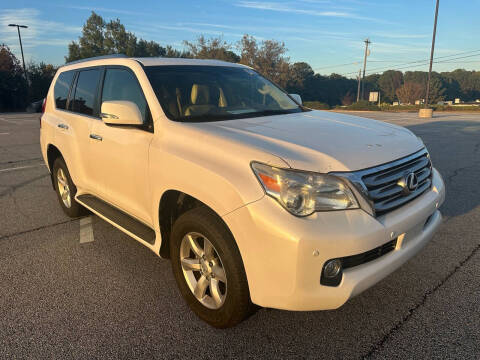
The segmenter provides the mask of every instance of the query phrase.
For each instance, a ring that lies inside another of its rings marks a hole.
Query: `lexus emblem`
[[[418,185],[418,179],[415,173],[412,172],[407,175],[405,180],[406,186],[410,192],[414,191],[417,189]]]
[[[403,190],[403,193],[405,196],[416,190],[418,186],[418,179],[415,173],[411,172],[412,173],[409,173],[404,177],[398,181],[397,185],[401,186]]]

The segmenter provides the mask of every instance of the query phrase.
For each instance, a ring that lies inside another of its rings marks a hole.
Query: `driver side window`
[[[102,93],[102,103],[105,101],[113,101],[118,100],[134,102],[138,107],[142,116],[143,122],[145,125],[148,121],[148,111],[147,103],[140,86],[134,75],[130,71],[123,69],[114,68],[106,70]]]

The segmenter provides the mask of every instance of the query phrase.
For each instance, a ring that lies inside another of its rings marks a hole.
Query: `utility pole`
[[[436,1],[436,6],[434,22],[431,51],[429,69],[427,83],[426,89],[425,108],[426,109],[428,108],[429,98],[430,83],[431,77],[432,67],[433,61],[434,51],[436,32],[438,13],[439,4],[439,0]]]
[[[364,59],[363,70],[362,83],[362,87],[361,96],[362,100],[364,99],[365,79],[366,64],[368,53],[368,47],[371,42],[368,38],[365,41],[364,39],[365,45],[365,50]]]
[[[361,77],[361,69],[359,69],[359,72],[357,80],[358,80],[357,95],[357,99],[356,101],[358,102],[360,97],[360,93]]]
[[[20,31],[20,28],[27,28],[29,27],[25,25],[13,24],[9,24],[8,26],[12,27],[16,27],[17,29],[19,40],[22,58],[22,61],[25,79],[28,81],[24,58],[23,48],[22,43]]]

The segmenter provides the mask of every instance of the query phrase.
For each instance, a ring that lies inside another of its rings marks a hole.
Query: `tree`
[[[237,47],[240,51],[240,63],[254,68],[256,64],[256,60],[258,55],[258,45],[256,40],[254,37],[247,34],[244,34],[241,40],[237,43]]]
[[[305,88],[305,84],[308,79],[314,76],[314,71],[308,63],[304,62],[298,62],[290,65],[289,69],[287,86],[287,90],[292,93],[301,93]]]
[[[34,101],[42,99],[46,97],[49,88],[52,80],[58,68],[50,64],[46,64],[42,62],[38,64],[32,62],[27,66],[28,70],[28,76],[30,84],[29,87],[30,91],[29,96],[30,101]]]
[[[445,82],[440,74],[436,72],[432,72],[430,84],[429,103],[435,103],[441,101],[445,98],[446,86]],[[420,84],[422,87],[422,94],[421,98],[425,98],[426,94],[426,84],[428,76],[428,72],[418,71],[409,71],[411,72],[406,72],[404,78],[405,82],[414,82]]]
[[[350,91],[346,93],[341,100],[342,105],[346,105],[347,106],[353,104],[354,100],[354,96]]]
[[[421,84],[413,82],[406,82],[396,90],[396,94],[400,101],[405,104],[414,104],[416,100],[423,98],[425,94],[423,90],[425,88]]]
[[[368,94],[371,92],[376,91],[376,92],[380,91],[380,88],[378,82],[381,75],[379,74],[373,74],[366,76],[363,81],[365,89],[365,92],[366,96],[370,96]],[[380,94],[381,101],[382,100],[384,100],[382,94]],[[356,95],[356,90],[355,93]]]
[[[82,30],[82,36],[79,37],[78,42],[72,41],[68,47],[68,56],[65,58],[67,62],[97,56],[122,53],[128,56],[166,56],[167,50],[156,42],[139,39],[132,33],[126,30],[124,25],[118,19],[107,22],[100,16],[92,11],[91,15],[87,20]]]
[[[137,43],[137,45],[135,51],[135,56],[140,57],[146,57],[150,56],[161,57],[165,57],[167,54],[167,48],[165,48],[161,46],[157,43],[153,41],[147,41],[143,39],[140,39]]]
[[[201,35],[200,35],[195,42],[184,41],[183,43],[187,48],[187,52],[191,54],[193,58],[204,59],[214,59],[226,61],[231,62],[237,62],[241,59],[232,50],[231,52],[232,45],[224,41],[222,37],[213,37],[208,39]]]
[[[383,96],[383,99],[388,102],[395,101],[396,91],[402,84],[403,80],[403,74],[401,71],[391,70],[387,70],[380,76],[378,80],[378,84]]]
[[[25,81],[24,73],[19,61],[7,46],[3,44],[0,47],[0,111],[11,111],[25,108],[27,100],[28,89],[26,79]]]
[[[193,57],[191,53],[187,51],[180,51],[174,48],[170,45],[167,45],[166,48],[166,52],[165,57],[172,58],[191,58]]]
[[[446,87],[446,92],[449,98],[460,98],[464,100],[471,101],[480,98],[480,71],[469,71],[462,69],[457,69],[453,71],[441,73],[440,75]]]
[[[247,34],[245,34],[241,40],[237,43],[237,47],[240,51],[240,63],[251,67],[257,70],[259,73],[275,82],[284,88],[288,84],[290,64],[289,58],[285,56],[287,50],[284,43],[273,40],[263,40],[260,46],[259,46],[255,38]]]

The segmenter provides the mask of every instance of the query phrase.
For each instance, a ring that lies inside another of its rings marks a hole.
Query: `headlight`
[[[335,176],[294,170],[275,168],[264,164],[253,162],[252,169],[268,195],[274,198],[291,213],[297,216],[307,216],[317,211],[329,211],[336,210],[355,209],[359,208],[357,200],[345,181],[340,178]]]

